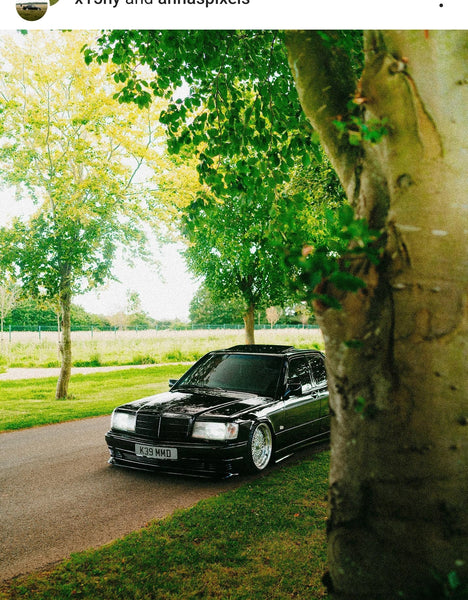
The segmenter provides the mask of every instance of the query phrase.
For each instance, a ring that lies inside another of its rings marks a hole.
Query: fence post
[[[11,343],[12,336],[11,335],[12,331],[12,327],[10,323],[9,328],[9,342]]]
[[[41,327],[39,324],[38,329],[38,333],[39,341],[41,341]]]

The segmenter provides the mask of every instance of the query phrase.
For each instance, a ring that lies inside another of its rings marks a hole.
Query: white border
[[[140,4],[151,0],[81,0],[83,4],[76,4],[77,0],[60,0],[50,7],[43,18],[34,22],[24,21],[16,11],[16,0],[2,0],[3,7],[2,28],[9,29],[148,29],[343,29],[468,29],[467,0],[390,0],[386,2],[372,0],[250,0],[248,5],[174,5],[162,5],[158,2],[170,0],[152,0],[152,5]],[[217,2],[232,0],[207,0]],[[139,3],[131,5],[127,2]]]

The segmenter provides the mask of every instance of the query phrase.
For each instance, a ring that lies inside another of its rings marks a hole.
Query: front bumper
[[[192,474],[202,476],[224,477],[239,474],[244,466],[247,447],[247,442],[224,443],[172,442],[161,440],[154,441],[109,430],[105,437],[110,453],[109,464],[142,470],[154,470],[166,473]],[[170,460],[142,457],[135,455],[135,443],[159,446],[177,449],[178,459]]]

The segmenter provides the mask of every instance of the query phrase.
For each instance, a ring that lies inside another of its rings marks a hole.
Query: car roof
[[[247,344],[243,345],[238,345],[222,350],[217,351],[220,352],[259,354],[272,354],[281,355],[300,354],[314,352],[321,353],[319,350],[311,349],[304,350],[295,348],[294,346],[280,345],[270,344],[272,345],[258,344],[250,345]]]

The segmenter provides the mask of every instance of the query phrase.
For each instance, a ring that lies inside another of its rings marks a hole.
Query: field
[[[216,329],[218,330],[161,330],[101,332],[72,332],[72,348],[73,366],[96,366],[158,364],[177,362],[193,362],[210,350],[222,348],[244,343],[244,330]],[[60,367],[56,332],[11,332],[11,341],[8,332],[3,337],[0,354],[0,369],[4,370],[9,367]],[[256,332],[256,344],[287,344],[301,348],[316,347],[323,348],[323,340],[320,330],[316,329],[261,329]]]

